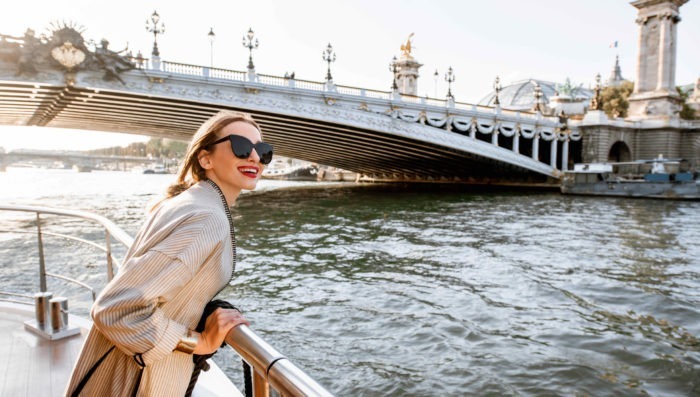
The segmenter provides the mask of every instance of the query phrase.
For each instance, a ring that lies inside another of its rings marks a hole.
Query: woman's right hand
[[[238,310],[218,308],[207,317],[204,330],[200,335],[198,342],[193,353],[199,355],[205,355],[213,353],[221,346],[231,329],[242,324],[249,325],[249,323]]]

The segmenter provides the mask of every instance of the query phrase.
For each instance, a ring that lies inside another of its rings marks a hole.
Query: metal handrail
[[[333,395],[324,388],[246,326],[240,325],[230,331],[225,340],[237,353],[241,358],[253,368],[253,386],[252,395],[258,397],[268,397],[270,393],[270,386],[284,396],[312,396],[327,397]],[[37,220],[37,231],[39,242],[40,266],[40,275],[44,280],[42,284],[42,292],[46,292],[45,279],[46,275],[78,283],[92,290],[88,285],[62,276],[46,273],[44,264],[42,234],[49,234],[41,231],[41,223],[40,214],[49,214],[75,217],[95,221],[105,229],[107,247],[103,249],[107,253],[108,273],[110,273],[112,256],[110,247],[110,235],[129,249],[133,243],[133,238],[111,221],[101,216],[83,211],[67,210],[36,206],[26,206],[0,205],[0,211],[9,211],[32,212],[36,214]],[[19,294],[4,293],[11,296],[24,296]],[[81,238],[75,240],[84,242]],[[62,237],[66,235],[54,234]]]
[[[68,235],[57,233],[42,231],[42,235],[48,235],[78,242],[91,246],[106,253],[108,251],[107,248],[100,245],[91,241]],[[23,231],[16,230],[0,229],[0,233],[26,234],[35,234],[35,232]],[[118,269],[121,265],[120,262],[112,254],[111,259]]]
[[[269,395],[268,384],[284,396],[307,396],[332,397],[331,393],[324,388],[251,330],[245,325],[239,325],[230,331],[225,340],[241,357],[245,361],[253,367],[253,396],[260,397],[265,397]]]
[[[4,211],[33,212],[36,216],[36,221],[38,245],[40,274],[40,292],[46,292],[46,276],[43,235],[41,228],[41,214],[48,214],[75,217],[94,221],[101,225],[105,229],[106,241],[104,248],[99,247],[106,252],[107,270],[108,282],[112,279],[114,274],[111,247],[111,236],[128,248],[133,244],[133,238],[107,218],[98,215],[83,211],[59,209],[46,207],[32,206],[0,205],[0,210]],[[80,283],[73,279],[69,280],[78,283]],[[75,238],[76,242],[82,240]]]
[[[46,272],[46,275],[49,276],[66,281],[74,283],[83,287],[89,290],[91,293],[92,298],[93,302],[96,300],[96,294],[94,289],[85,283],[82,282],[68,277],[56,274]]]
[[[28,299],[33,299],[34,297],[34,296],[26,294],[13,293],[9,292],[4,292],[0,291],[0,295],[7,295],[9,296],[20,297]]]
[[[119,242],[128,248],[132,245],[134,239],[130,236],[118,226],[108,219],[99,215],[84,211],[59,209],[47,207],[39,206],[0,205],[0,210],[5,211],[16,211],[40,213],[67,216],[76,217],[95,221],[101,225]]]

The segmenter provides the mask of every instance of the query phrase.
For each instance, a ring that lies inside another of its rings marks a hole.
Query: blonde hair
[[[259,131],[261,131],[260,127],[250,114],[231,111],[220,111],[202,124],[192,138],[189,144],[182,164],[178,173],[177,181],[168,187],[164,198],[155,204],[151,209],[152,210],[158,207],[163,201],[176,196],[183,192],[198,182],[207,179],[205,171],[200,165],[198,157],[200,152],[205,149],[213,142],[217,140],[219,132],[228,125],[234,122],[245,122],[252,125]]]

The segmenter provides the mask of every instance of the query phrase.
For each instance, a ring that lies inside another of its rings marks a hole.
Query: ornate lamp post
[[[243,38],[242,43],[244,47],[249,49],[249,59],[248,68],[249,72],[254,71],[254,66],[252,58],[252,50],[258,48],[259,44],[258,39],[254,37],[254,32],[251,27]]]
[[[454,69],[450,66],[448,69],[448,71],[445,75],[445,80],[448,84],[448,89],[447,98],[450,99],[454,99],[454,98],[451,92],[451,85],[455,80],[455,76],[453,70]]]
[[[207,35],[210,43],[210,67],[213,68],[213,47],[215,39],[215,33],[213,32],[213,28],[210,27],[210,31]]]
[[[326,79],[328,83],[332,82],[331,68],[330,67],[331,63],[335,61],[336,59],[336,55],[333,49],[331,44],[329,43],[326,48],[322,53],[322,57],[324,61],[328,63],[327,74]]]
[[[152,57],[159,57],[159,52],[157,44],[157,34],[165,34],[165,28],[164,24],[160,21],[160,17],[158,13],[154,9],[154,11],[150,18],[146,20],[146,30],[154,35],[154,43],[152,53]]]
[[[493,86],[495,93],[494,105],[498,106],[500,105],[500,101],[499,97],[501,89],[502,89],[499,76],[496,76]]]
[[[393,74],[392,92],[394,92],[398,91],[397,78],[398,69],[397,60],[396,56],[394,56],[391,61],[389,65],[389,69]]]
[[[434,73],[434,97],[437,98],[437,92],[438,78],[439,74],[437,68]]]
[[[601,97],[601,77],[599,72],[595,77],[596,84],[594,90],[594,95],[591,100],[590,105],[590,110],[602,110]]]

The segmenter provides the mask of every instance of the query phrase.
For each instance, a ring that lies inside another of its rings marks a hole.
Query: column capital
[[[653,6],[675,6],[675,8],[681,7],[690,0],[637,0],[630,2],[631,5],[639,9],[649,8]]]
[[[676,23],[680,21],[679,12],[679,7],[686,3],[689,0],[640,0],[631,2],[631,4],[638,9],[638,17],[635,21],[639,24],[643,25],[647,23],[650,18],[671,19]]]

